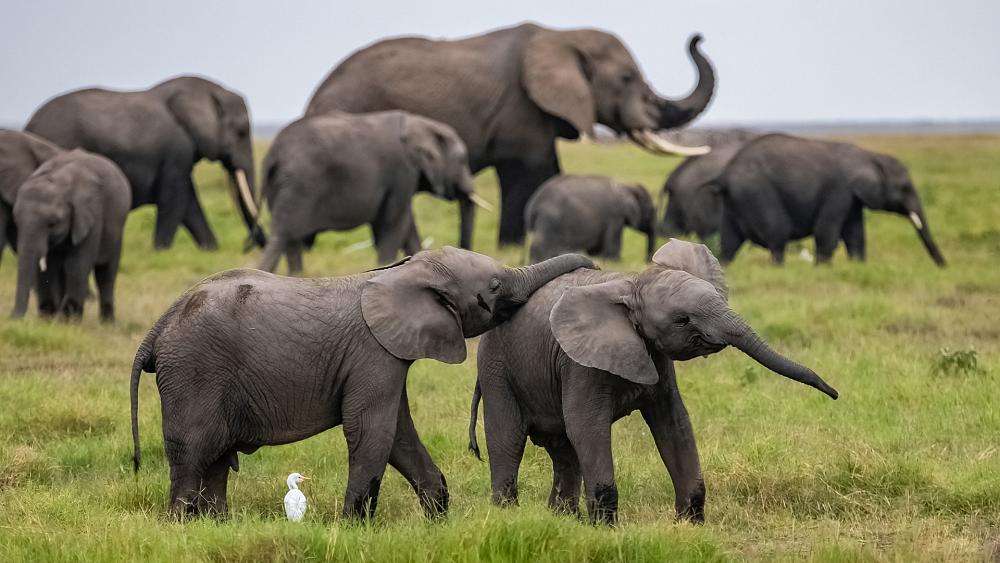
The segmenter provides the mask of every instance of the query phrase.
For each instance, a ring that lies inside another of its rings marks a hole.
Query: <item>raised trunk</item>
[[[45,256],[45,248],[29,248],[27,241],[32,240],[30,237],[22,236],[18,251],[18,271],[15,304],[12,314],[12,318],[22,318],[26,313],[31,289],[37,285],[39,263]],[[45,243],[47,236],[40,239]]]
[[[928,224],[922,210],[910,212],[909,216],[910,220],[917,232],[926,250],[936,265],[942,268],[946,266],[946,262],[930,233]]]
[[[785,377],[815,388],[834,399],[838,399],[838,392],[824,381],[812,370],[793,361],[779,354],[770,348],[749,326],[745,321],[732,311],[728,311],[723,315],[724,336],[726,343],[736,347],[762,365],[776,373]]]
[[[713,95],[715,86],[715,75],[713,66],[700,50],[699,44],[702,39],[701,34],[696,34],[690,39],[688,48],[691,59],[698,72],[698,82],[695,88],[686,98],[675,100],[661,98],[661,112],[659,124],[660,129],[670,129],[679,127],[690,122],[706,109]]]

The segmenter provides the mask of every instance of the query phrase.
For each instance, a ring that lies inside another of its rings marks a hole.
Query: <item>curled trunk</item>
[[[524,304],[533,293],[553,279],[580,268],[596,268],[592,260],[582,254],[564,254],[532,265],[508,270],[509,277],[504,281],[502,299],[497,299],[497,305],[494,315],[495,320],[502,322],[510,318],[517,308]]]
[[[687,97],[677,100],[673,100],[665,98],[661,99],[661,114],[659,124],[660,129],[677,128],[690,122],[706,109],[713,95],[715,86],[715,75],[713,66],[700,50],[699,45],[702,39],[701,35],[697,34],[690,39],[688,47],[690,57],[698,72],[698,82],[694,90]]]

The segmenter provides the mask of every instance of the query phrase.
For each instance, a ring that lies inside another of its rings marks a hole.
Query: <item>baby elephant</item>
[[[295,442],[342,424],[348,447],[349,472],[344,507],[345,517],[373,516],[386,463],[397,469],[412,485],[428,517],[446,512],[448,503],[447,483],[419,439],[410,415],[405,386],[408,369],[415,359],[430,358],[457,364],[466,358],[465,338],[476,336],[505,321],[539,286],[579,267],[594,267],[587,257],[569,254],[531,267],[509,269],[478,253],[448,247],[420,253],[386,268],[339,278],[296,279],[253,270],[232,270],[210,277],[189,290],[159,319],[138,348],[131,376],[131,407],[135,470],[140,462],[137,410],[140,371],[155,372],[162,406],[164,444],[170,467],[170,505],[174,514],[226,513],[228,469],[238,470],[238,453],[250,454],[262,446]]]
[[[348,230],[367,223],[371,225],[379,263],[388,263],[395,259],[401,249],[410,254],[420,251],[420,242],[411,211],[411,199],[417,191],[426,191],[449,201],[458,200],[460,209],[460,247],[471,249],[475,202],[483,203],[474,194],[465,145],[454,130],[444,124],[399,110],[359,115],[333,114],[302,118],[279,133],[264,161],[265,186],[264,195],[271,209],[273,234],[266,247],[259,269],[274,271],[282,253],[286,255],[290,274],[296,274],[302,271],[302,246],[311,246],[317,233],[329,230]]]
[[[13,211],[17,231],[18,277],[13,317],[23,317],[27,308],[30,288],[36,286],[40,312],[44,315],[59,313],[70,318],[82,318],[85,297],[88,292],[88,275],[93,270],[99,294],[101,320],[114,320],[114,289],[120,256],[124,224],[131,205],[131,194],[127,179],[113,162],[102,156],[77,149],[53,156],[36,170],[19,189]]]
[[[565,252],[582,251],[592,255],[616,260],[620,258],[623,226],[629,226],[647,235],[647,262],[652,255],[656,245],[655,210],[650,194],[643,186],[619,184],[609,177],[560,175],[546,181],[530,199],[525,214],[526,225],[532,236],[530,247],[530,260],[536,262]]]
[[[478,378],[470,428],[470,449],[479,455],[474,426],[480,393],[483,403],[494,503],[516,503],[518,470],[527,438],[545,448],[552,460],[554,477],[549,503],[554,510],[576,513],[582,476],[591,521],[615,523],[618,503],[611,443],[611,423],[639,409],[648,426],[674,485],[678,516],[703,522],[705,491],[693,431],[676,383],[673,363],[715,353],[731,344],[776,373],[815,388],[835,399],[838,393],[812,371],[774,352],[727,304],[727,291],[719,264],[705,246],[672,239],[653,256],[654,265],[639,273],[580,271],[565,275],[541,288],[511,321],[481,338],[478,355]]]
[[[59,148],[37,136],[26,132],[0,129],[0,255],[8,243],[14,251],[17,244],[16,230],[13,220],[13,208],[18,190],[23,183],[40,165],[60,152]]]

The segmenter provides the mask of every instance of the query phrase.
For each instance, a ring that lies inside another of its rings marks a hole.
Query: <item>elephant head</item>
[[[362,294],[362,313],[369,328],[380,344],[394,356],[407,360],[431,358],[448,363],[461,363],[466,357],[465,338],[477,336],[507,320],[526,302],[532,293],[556,277],[581,267],[594,268],[592,261],[583,255],[567,254],[528,267],[508,268],[486,256],[466,250],[446,247],[419,253],[381,271],[365,282]]]
[[[851,184],[855,195],[868,208],[887,211],[907,216],[916,230],[929,255],[939,267],[944,267],[946,262],[930,232],[928,223],[919,196],[905,167],[901,162],[891,156],[875,153],[866,153],[870,160],[870,166],[854,170],[856,176]]]
[[[700,35],[693,36],[689,42],[689,53],[698,71],[699,81],[693,92],[681,100],[672,100],[658,96],[645,80],[635,60],[621,41],[612,34],[590,29],[562,31],[540,29],[525,45],[522,64],[522,82],[530,99],[545,112],[558,118],[564,124],[558,131],[560,136],[574,140],[582,134],[592,135],[595,123],[600,123],[620,134],[624,133],[641,147],[656,153],[691,155],[708,153],[708,147],[684,147],[676,145],[654,134],[655,130],[679,127],[691,121],[706,108],[713,94],[715,77],[712,65],[699,49]]]
[[[179,77],[158,85],[154,88],[164,93],[168,109],[193,142],[196,160],[203,158],[220,162],[228,172],[235,200],[249,231],[252,242],[263,247],[265,243],[265,235],[258,223],[259,215],[255,186],[255,173],[250,119],[246,104],[242,96],[208,80],[195,77]]]
[[[450,126],[424,117],[411,114],[403,114],[403,125],[400,139],[407,157],[420,173],[420,190],[429,192],[448,201],[458,201],[460,208],[460,247],[470,250],[474,221],[474,205],[490,209],[483,199],[475,194],[472,176],[469,169],[467,149],[463,141]]]
[[[811,370],[775,352],[728,305],[723,274],[716,259],[705,246],[672,239],[654,255],[655,265],[643,272],[599,284],[568,289],[555,305],[550,315],[550,324],[558,343],[571,359],[582,365],[607,371],[634,383],[654,384],[659,378],[649,351],[654,350],[673,360],[686,360],[717,352],[731,344],[774,372],[813,387],[836,400],[838,393]]]
[[[32,133],[9,130],[0,130],[0,254],[8,243],[15,248],[17,243],[16,232],[12,220],[12,210],[18,190],[25,180],[43,163],[60,153],[61,149]]]
[[[643,233],[647,236],[647,245],[646,262],[651,259],[655,250],[656,242],[656,210],[651,196],[644,186],[636,184],[622,186],[627,195],[626,206],[626,225]]]

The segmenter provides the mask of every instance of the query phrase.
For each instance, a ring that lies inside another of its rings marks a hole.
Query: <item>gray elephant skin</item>
[[[218,245],[197,197],[191,175],[194,164],[203,158],[221,162],[228,172],[236,200],[253,241],[260,246],[264,246],[264,235],[257,224],[257,213],[254,192],[254,167],[249,114],[242,96],[200,77],[183,76],[168,80],[144,91],[123,92],[97,88],[78,90],[55,97],[38,109],[25,128],[65,148],[82,148],[108,157],[118,165],[128,178],[132,191],[132,208],[148,204],[157,205],[154,246],[161,249],[171,247],[178,226],[182,223],[202,249],[215,249]]]
[[[264,194],[271,211],[271,235],[260,264],[261,270],[274,271],[283,252],[287,258],[290,274],[296,274],[302,271],[302,247],[311,245],[317,233],[328,230],[344,230],[367,224],[371,226],[380,264],[395,260],[400,250],[412,255],[420,250],[420,240],[411,210],[411,200],[416,192],[425,191],[447,200],[458,200],[461,214],[460,247],[470,249],[474,222],[473,185],[464,144],[451,127],[426,118],[398,111],[358,115],[339,113],[302,118],[279,132],[263,163]]]
[[[601,123],[651,151],[693,154],[705,151],[677,146],[655,135],[653,131],[680,127],[697,117],[707,106],[713,94],[716,74],[698,47],[701,36],[692,36],[688,49],[699,76],[697,86],[686,98],[674,100],[661,97],[652,90],[626,46],[614,35],[594,29],[555,30],[528,23],[459,40],[433,40],[409,37],[380,41],[357,52],[338,65],[319,86],[308,105],[307,116],[336,111],[356,113],[400,109],[423,115],[453,126],[468,147],[470,167],[474,174],[491,165],[498,172],[502,201],[499,241],[505,244],[522,244],[525,232],[524,213],[528,199],[545,180],[561,172],[554,142],[559,137],[576,140],[582,134],[592,135],[595,123]]]
[[[518,470],[527,437],[547,450],[553,465],[553,483],[548,505],[555,510],[576,513],[582,476],[591,522],[615,523],[618,503],[611,446],[611,423],[639,409],[674,484],[678,517],[703,521],[705,490],[693,431],[676,383],[673,362],[715,353],[731,344],[774,372],[813,387],[836,399],[838,394],[814,372],[776,353],[728,306],[726,286],[718,263],[705,246],[672,239],[653,256],[655,264],[641,273],[570,272],[541,288],[509,322],[482,337],[479,347],[477,388],[473,398],[469,448],[479,456],[475,427],[480,392],[484,405],[485,427],[494,502],[500,505],[516,503]]]
[[[887,211],[908,217],[930,256],[938,266],[944,267],[946,262],[932,236],[920,198],[904,165],[894,157],[865,150],[847,143],[800,138],[782,134],[768,134],[748,143],[731,161],[717,181],[724,201],[721,229],[721,260],[724,264],[732,261],[742,244],[748,240],[769,250],[774,263],[783,264],[786,242],[811,236],[815,238],[817,264],[829,262],[839,242],[843,239],[849,258],[864,261],[866,253],[864,209]]]
[[[343,512],[348,518],[374,515],[380,484],[387,463],[397,469],[413,486],[427,515],[434,516],[447,511],[448,494],[445,480],[420,441],[411,419],[405,386],[408,368],[417,358],[431,358],[454,364],[466,359],[465,338],[476,336],[506,320],[536,289],[556,276],[593,263],[582,255],[567,255],[533,266],[511,269],[474,252],[447,247],[421,253],[386,268],[339,278],[289,278],[255,270],[234,270],[217,274],[192,288],[166,311],[138,347],[131,377],[131,407],[135,470],[140,462],[137,410],[140,371],[155,372],[161,403],[165,450],[170,466],[170,505],[174,514],[227,512],[226,485],[230,468],[238,470],[238,453],[250,454],[262,446],[295,442],[342,424],[348,447],[349,474]]]
[[[127,179],[115,164],[107,158],[78,149],[58,153],[40,166],[20,187],[13,210],[17,233],[18,273],[14,317],[23,317],[27,309],[30,290],[34,287],[37,292],[40,312],[44,315],[60,314],[70,318],[81,318],[88,289],[88,276],[93,270],[99,296],[101,320],[108,322],[114,320],[114,290],[120,256],[124,224],[130,208],[130,192]]]
[[[40,165],[60,152],[59,148],[38,136],[25,132],[0,129],[0,257],[8,243],[15,251],[17,246],[17,233],[13,218],[13,208],[18,190],[23,183]]]
[[[642,232],[647,238],[646,261],[650,259],[656,247],[656,210],[651,196],[644,186],[637,184],[621,184],[606,176],[559,175],[547,180],[530,199],[526,211],[526,223],[530,236],[530,260],[536,262],[564,253],[578,251],[609,259],[620,260],[623,228],[627,226]]]
[[[668,199],[659,233],[670,238],[695,233],[703,242],[719,231],[722,214],[723,201],[717,185],[712,183],[723,171],[730,161],[743,146],[745,142],[737,142],[713,147],[711,152],[705,155],[688,157],[669,175],[660,194]]]

